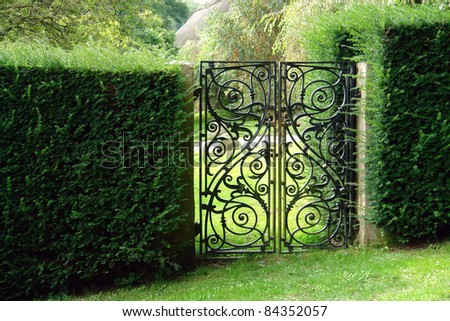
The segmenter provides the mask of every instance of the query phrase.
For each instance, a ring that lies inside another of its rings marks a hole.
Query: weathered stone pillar
[[[356,206],[357,216],[360,224],[360,228],[356,239],[359,244],[366,245],[376,243],[380,241],[380,234],[377,228],[366,220],[367,212],[369,206],[367,196],[367,192],[365,178],[365,174],[367,170],[366,165],[366,151],[367,147],[366,142],[366,135],[368,128],[366,121],[366,98],[367,96],[366,81],[367,76],[370,72],[370,66],[366,63],[357,63],[357,69],[358,73],[357,78],[357,86],[360,90],[361,95],[361,99],[358,105],[358,113],[356,126],[357,138],[357,147],[356,164],[357,162],[356,179],[357,186],[356,195]]]

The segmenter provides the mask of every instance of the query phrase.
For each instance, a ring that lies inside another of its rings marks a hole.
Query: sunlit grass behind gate
[[[313,245],[326,244],[329,236],[328,225],[329,215],[333,215],[325,207],[313,206],[320,199],[314,193],[310,193],[297,199],[294,195],[285,194],[286,204],[286,213],[279,217],[273,207],[274,205],[275,191],[271,188],[270,195],[261,195],[267,209],[248,193],[239,194],[240,199],[245,198],[245,207],[241,208],[238,214],[249,214],[250,221],[244,224],[235,214],[233,218],[239,221],[234,221],[230,210],[223,215],[213,212],[206,218],[206,210],[202,210],[202,232],[207,231],[203,237],[211,236],[217,233],[225,236],[227,244],[218,250],[230,248],[229,244],[240,246],[251,243],[259,238],[261,233],[265,234],[264,239],[268,240],[269,223],[271,232],[270,237],[274,237],[274,232],[277,228],[277,224],[282,224],[282,230],[287,232],[286,238],[289,243],[294,236],[292,243],[296,246],[301,244]],[[289,144],[290,160],[285,166],[298,175],[295,179],[286,174],[284,188],[288,189],[295,186],[303,189],[312,184],[311,178],[319,179],[319,168],[310,166],[306,161],[301,170],[294,170],[293,155],[301,155],[301,151],[296,144]],[[227,183],[237,185],[239,179],[246,177],[250,183],[257,177],[258,173],[252,172],[250,162],[233,161],[230,170],[224,173],[224,165],[212,164],[209,170],[211,175],[207,177],[208,184],[213,180],[224,179],[227,175],[232,180]],[[218,189],[217,194],[213,199],[212,204],[218,212],[225,207],[225,203],[218,200],[219,196],[224,200],[233,200],[232,193],[237,195],[235,190],[228,189],[222,181]],[[205,203],[205,198],[199,199],[199,180],[200,166],[195,166],[194,181],[196,200],[196,221],[200,223],[199,202]],[[269,180],[274,179],[273,175],[278,175],[278,168],[263,172],[262,183],[270,187]],[[324,199],[333,195],[331,184],[320,191]],[[251,153],[256,156],[263,151],[264,147],[255,147]],[[319,202],[322,206],[329,205],[331,209],[338,200],[329,203]],[[194,156],[197,160],[196,164],[200,165],[199,160],[199,150],[197,149]],[[253,222],[251,219],[257,220],[254,230],[250,231]],[[264,250],[271,250],[276,239]],[[261,240],[253,245],[262,246]],[[253,210],[257,213],[257,218],[252,216]],[[234,199],[234,206],[238,203],[239,199]],[[245,148],[238,143],[236,148]],[[329,231],[334,231],[335,226],[331,226]],[[203,184],[205,184],[205,172],[203,175]],[[255,192],[257,186],[251,186]],[[222,226],[224,218],[226,226]],[[201,161],[205,164],[205,158]],[[226,151],[230,155],[231,151]],[[243,226],[238,226],[241,222]],[[275,166],[274,162],[271,166]],[[246,250],[255,251],[251,249]]]
[[[202,230],[204,233],[206,225],[207,235],[202,237],[212,236],[216,232],[222,230],[222,219],[226,219],[226,225],[227,231],[225,235],[227,243],[239,246],[252,243],[260,237],[259,233],[264,232],[266,241],[268,237],[269,224],[272,231],[271,237],[274,237],[273,230],[279,224],[287,225],[291,232],[301,227],[304,231],[296,235],[296,239],[300,240],[306,244],[318,244],[325,241],[327,237],[327,231],[322,231],[325,226],[327,213],[323,212],[320,216],[320,222],[308,224],[304,215],[298,218],[296,215],[305,205],[314,200],[312,197],[305,197],[298,200],[293,204],[286,221],[282,223],[274,211],[271,204],[269,208],[269,221],[267,221],[266,213],[262,205],[255,198],[249,197],[245,197],[247,208],[243,208],[238,214],[245,213],[249,215],[250,221],[242,227],[237,226],[232,219],[232,215],[228,212],[224,215],[213,213],[206,219],[204,210],[202,213]],[[255,174],[250,171],[249,164],[238,164],[227,173],[234,179],[241,176],[251,177]],[[196,197],[195,204],[196,222],[200,222],[200,218],[199,205],[200,201],[198,197],[199,193],[199,174],[200,168],[197,166],[194,171],[194,189]],[[227,200],[233,200],[232,194],[233,190],[228,189],[222,184],[220,187],[220,197]],[[212,203],[219,210],[223,208],[224,204],[216,199]],[[246,229],[253,225],[252,219],[257,221],[253,231],[245,233]],[[213,175],[208,177],[208,181],[212,180],[219,168],[211,168]],[[261,197],[266,202],[266,206],[269,206],[269,198],[266,194]],[[253,217],[251,213],[247,213],[251,207],[256,212],[257,218]],[[264,183],[268,184],[268,176],[264,176]],[[254,246],[260,246],[263,242],[257,241]],[[264,250],[271,250],[273,245],[274,240],[269,247]],[[199,157],[197,152],[194,157]],[[197,250],[199,250],[199,244],[197,244]],[[198,237],[196,243],[200,242]],[[237,232],[234,235],[231,231]],[[307,173],[311,169],[306,169]],[[272,193],[271,197],[275,197]],[[273,220],[277,220],[276,224]],[[225,244],[225,248],[229,247]]]

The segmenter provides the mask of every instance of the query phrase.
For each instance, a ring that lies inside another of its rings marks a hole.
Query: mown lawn
[[[299,254],[281,255],[253,255],[231,261],[219,260],[202,260],[196,269],[176,279],[133,288],[125,288],[86,294],[80,297],[72,297],[71,300],[145,300],[154,301],[185,300],[190,301],[265,300],[272,301],[343,300],[450,300],[450,242],[423,248],[409,249],[361,247],[334,251],[316,250]]]

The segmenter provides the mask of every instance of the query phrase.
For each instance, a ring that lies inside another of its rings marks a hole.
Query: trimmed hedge
[[[171,236],[184,218],[179,203],[182,196],[182,168],[169,161],[173,153],[162,145],[156,144],[157,156],[145,155],[146,149],[151,154],[154,142],[170,141],[180,132],[183,118],[183,104],[180,95],[182,83],[176,70],[166,68],[150,71],[114,71],[59,67],[38,67],[3,64],[0,68],[0,152],[1,264],[0,298],[5,299],[31,299],[80,289],[85,286],[115,283],[127,284],[170,273],[177,269],[178,248],[171,244]]]
[[[368,79],[368,94],[367,119],[370,125],[368,136],[368,166],[367,181],[372,210],[371,219],[388,234],[391,240],[406,243],[435,241],[450,237],[450,152],[450,10],[444,6],[367,6],[356,6],[334,13],[323,14],[303,36],[305,48],[309,48],[309,58],[313,60],[332,60],[344,57],[358,61],[368,62],[373,67]]]
[[[377,160],[376,166],[373,166],[372,183],[377,192],[372,197],[378,213],[373,218],[376,224],[381,226],[398,240],[402,242],[421,241],[435,241],[450,236],[450,65],[450,20],[445,24],[434,24],[417,27],[408,25],[390,27],[386,33],[384,68],[387,72],[384,82],[384,91],[386,95],[386,102],[375,124],[376,132],[376,142],[372,148],[372,154]]]

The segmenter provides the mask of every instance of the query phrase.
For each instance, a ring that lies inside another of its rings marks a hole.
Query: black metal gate
[[[205,253],[289,252],[308,247],[326,246],[335,247],[346,246],[352,238],[353,217],[352,208],[354,195],[353,191],[354,119],[353,111],[354,65],[349,63],[248,62],[201,62],[200,79],[202,90],[200,113],[200,169],[199,178],[200,252]]]

